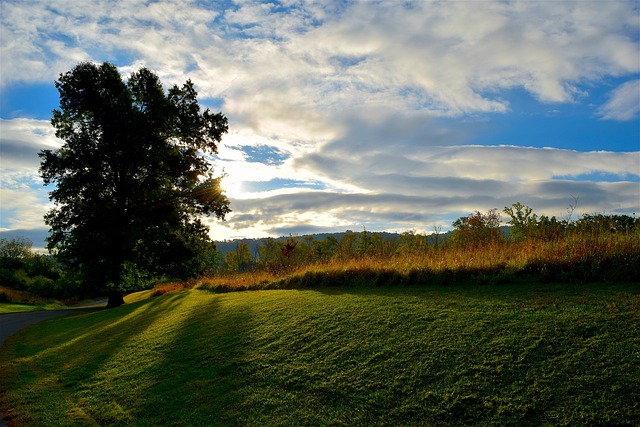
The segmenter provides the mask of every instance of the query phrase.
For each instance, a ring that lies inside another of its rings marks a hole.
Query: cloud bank
[[[343,2],[287,1],[268,3],[247,2],[161,1],[157,2],[121,1],[25,2],[7,0],[2,4],[0,88],[51,82],[80,61],[112,61],[126,75],[144,65],[157,72],[166,85],[193,79],[203,104],[222,110],[230,118],[231,130],[217,156],[211,159],[226,176],[225,183],[234,212],[225,223],[212,223],[214,237],[226,238],[360,227],[370,229],[427,230],[434,224],[447,226],[459,216],[475,209],[501,208],[518,200],[546,213],[561,215],[576,196],[582,212],[637,212],[640,208],[640,162],[638,142],[629,140],[625,152],[607,152],[605,140],[599,149],[549,147],[546,140],[524,146],[516,139],[505,139],[478,146],[474,139],[498,122],[523,114],[515,94],[520,93],[541,111],[597,103],[584,115],[592,120],[625,124],[639,121],[639,8],[635,1],[585,2],[581,1],[397,2]],[[37,222],[27,209],[41,213],[47,202],[37,184],[37,150],[57,144],[48,122],[19,118],[1,121],[3,228],[24,228]],[[34,198],[27,204],[17,198],[27,191]]]

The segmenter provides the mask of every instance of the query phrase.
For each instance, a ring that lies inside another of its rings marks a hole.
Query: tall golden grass
[[[389,285],[396,284],[410,285],[436,283],[445,284],[459,282],[498,283],[520,280],[565,281],[571,282],[588,281],[640,281],[640,236],[635,233],[570,233],[560,238],[551,240],[533,239],[521,241],[499,240],[480,245],[468,246],[447,245],[438,247],[430,246],[419,251],[409,251],[388,256],[355,256],[348,259],[335,258],[328,261],[289,266],[280,270],[263,268],[240,273],[225,273],[200,279],[197,284],[201,288],[218,291],[231,291],[257,289],[350,285],[357,284]]]

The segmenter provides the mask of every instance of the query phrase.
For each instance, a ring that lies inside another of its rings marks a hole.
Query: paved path
[[[53,310],[51,311],[23,312],[19,313],[12,313],[0,315],[0,345],[2,345],[6,339],[21,329],[31,324],[39,322],[43,320],[61,316],[72,312],[72,310]]]
[[[45,320],[69,314],[78,309],[89,308],[98,308],[106,306],[107,300],[106,299],[71,307],[69,309],[57,310],[14,313],[4,314],[0,315],[0,347],[4,343],[6,339],[26,326]],[[4,427],[5,425],[2,412],[0,415],[0,427]]]
[[[12,313],[0,315],[0,345],[2,345],[6,339],[21,329],[31,324],[37,323],[44,320],[57,317],[71,313],[76,309],[91,308],[98,308],[106,306],[107,300],[105,299],[75,306],[68,309],[44,311],[40,311],[17,313]]]

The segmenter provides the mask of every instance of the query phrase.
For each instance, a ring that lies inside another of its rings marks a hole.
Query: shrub
[[[24,278],[19,277],[18,272],[20,270],[16,270],[7,268],[0,268],[0,285],[10,288],[17,289],[25,289],[26,285]]]
[[[250,250],[247,244],[241,241],[238,245],[237,250],[227,253],[224,262],[224,267],[225,271],[235,272],[239,272],[246,271],[252,266],[253,262]]]
[[[32,279],[28,285],[28,290],[32,293],[40,296],[47,297],[57,297],[57,290],[55,285],[55,281],[47,277],[41,276],[37,276]]]
[[[21,260],[26,258],[30,256],[31,252],[32,242],[28,239],[20,237],[10,240],[2,238],[0,240],[0,259]]]
[[[65,274],[57,279],[55,282],[55,291],[58,296],[63,299],[83,299],[88,296],[97,296],[95,295],[85,295],[83,291],[84,291],[84,287],[82,285],[82,280],[78,276],[71,274]]]
[[[26,258],[24,262],[25,270],[30,277],[43,276],[51,279],[56,280],[61,276],[55,261],[52,257],[37,254]]]

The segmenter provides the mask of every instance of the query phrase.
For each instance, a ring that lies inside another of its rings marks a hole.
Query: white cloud
[[[481,182],[450,180],[460,188],[466,184],[472,187],[467,193],[458,194],[444,189],[456,189],[444,179],[435,183],[441,186],[431,192],[427,186],[420,195],[408,195],[395,192],[385,192],[365,194],[347,194],[328,191],[303,191],[255,199],[232,200],[233,213],[227,222],[211,222],[213,238],[220,239],[238,237],[263,237],[267,235],[277,236],[290,233],[301,233],[314,227],[318,231],[343,231],[347,228],[358,229],[365,225],[369,231],[414,229],[428,231],[434,224],[450,230],[452,220],[475,210],[501,209],[518,201],[533,207],[536,213],[564,217],[568,206],[574,202],[574,197],[579,198],[575,216],[585,213],[624,213],[637,212],[640,189],[636,182],[601,182],[554,180],[520,183],[500,182],[492,188]]]
[[[3,180],[15,173],[22,173],[29,172],[34,174],[39,167],[40,161],[38,156],[38,152],[45,149],[52,149],[59,148],[63,142],[55,137],[55,132],[49,121],[18,118],[10,120],[0,119],[0,161]]]
[[[136,1],[110,2],[7,2],[3,3],[2,34],[4,59],[3,84],[18,81],[50,81],[81,59],[112,60],[122,56],[135,57],[173,83],[189,75],[201,86],[203,94],[225,97],[234,111],[246,103],[259,103],[253,110],[262,123],[286,120],[303,106],[337,109],[377,103],[391,108],[432,110],[440,114],[505,111],[509,105],[488,92],[522,86],[543,101],[564,102],[573,99],[572,86],[585,80],[640,71],[637,59],[638,42],[633,38],[638,29],[633,2],[607,2],[606,6],[591,2],[460,2],[372,3],[363,1],[325,7],[304,3],[281,9],[269,4],[248,3],[222,11],[210,10],[197,3],[166,1],[147,4]],[[305,117],[314,117],[314,108],[306,108]]]
[[[540,213],[562,216],[575,195],[580,198],[580,212],[633,212],[639,209],[640,194],[639,177],[640,152],[621,153],[600,151],[586,152],[559,149],[510,146],[470,146],[463,143],[475,129],[468,126],[449,127],[438,120],[418,115],[410,116],[398,115],[384,116],[374,112],[366,116],[343,117],[334,121],[342,131],[340,137],[309,150],[296,153],[291,161],[268,173],[264,169],[254,176],[254,165],[238,160],[232,174],[240,183],[244,180],[260,180],[260,176],[319,180],[327,185],[325,190],[310,191],[302,186],[284,191],[267,191],[252,194],[239,192],[231,195],[234,213],[227,222],[213,226],[214,236],[228,236],[237,233],[250,237],[300,230],[309,230],[309,223],[321,230],[353,228],[360,224],[374,231],[376,226],[386,229],[404,230],[416,228],[426,230],[435,223],[450,229],[451,219],[478,209],[502,208],[518,201],[529,204]],[[599,174],[608,175],[621,182],[593,182],[583,177]],[[309,215],[313,216],[313,222],[305,221]]]
[[[183,1],[140,2],[136,0],[100,1],[28,2],[5,0],[0,19],[1,56],[0,88],[19,82],[50,82],[82,60],[115,61],[126,74],[144,65],[156,71],[167,86],[192,78],[202,98],[219,98],[231,124],[216,162],[219,173],[225,170],[234,212],[226,223],[213,225],[219,236],[256,235],[310,227],[342,229],[359,224],[382,224],[399,229],[427,227],[433,223],[448,225],[447,216],[521,202],[561,215],[573,195],[580,195],[585,209],[596,211],[615,209],[637,211],[638,187],[636,182],[598,183],[566,179],[597,173],[617,176],[621,182],[638,176],[639,153],[584,152],[509,146],[468,146],[475,129],[471,122],[444,122],[439,119],[476,117],[483,113],[507,114],[513,107],[504,94],[513,89],[523,89],[543,103],[579,102],[591,85],[609,77],[622,77],[640,72],[637,9],[635,1],[585,2],[581,1],[439,2],[288,2],[279,8],[269,3],[239,2],[207,8],[207,2]],[[9,192],[1,204],[12,212],[24,212],[17,192],[28,176],[33,181],[39,162],[37,151],[57,144],[49,123],[18,119],[1,121],[2,183]],[[598,113],[603,119],[632,120],[638,116],[638,80],[618,87]],[[287,158],[277,163],[250,162],[245,147],[277,147]],[[242,187],[248,181],[286,180],[301,183],[298,187],[257,192]],[[302,184],[319,181],[324,189],[311,191]],[[38,208],[42,212],[42,197],[29,192]]]
[[[636,80],[626,82],[611,92],[608,102],[600,108],[599,113],[602,119],[622,121],[634,120],[638,120],[638,115],[640,111],[640,80]]]
[[[53,129],[48,121],[26,119],[0,120],[0,228],[9,229],[29,229],[42,228],[44,224],[43,216],[52,205],[48,200],[48,189],[44,188],[38,173],[40,162],[38,151],[45,149],[55,149],[61,146],[61,141],[56,138]]]
[[[402,194],[412,194],[424,191],[424,186],[441,178],[448,178],[508,182],[523,182],[533,180],[548,180],[558,176],[577,176],[594,173],[604,173],[616,175],[623,179],[639,175],[640,153],[592,152],[512,146],[470,146],[463,143],[474,130],[472,126],[458,124],[455,129],[429,117],[392,115],[385,117],[370,117],[367,121],[345,119],[346,130],[341,137],[319,147],[314,151],[296,158],[294,164],[298,168],[348,183],[369,191],[398,191]]]
[[[44,189],[37,189],[24,183],[7,189],[4,185],[0,190],[0,198],[3,202],[0,206],[0,220],[2,224],[0,228],[5,229],[31,229],[42,228],[44,225],[44,214],[53,206],[48,202],[47,193]]]

